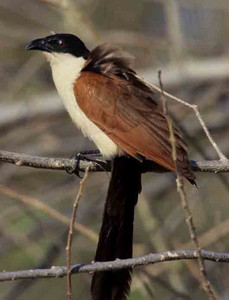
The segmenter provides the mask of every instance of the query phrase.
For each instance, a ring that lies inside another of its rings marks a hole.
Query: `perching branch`
[[[65,170],[72,169],[75,164],[75,158],[62,158],[42,157],[34,156],[12,152],[0,150],[0,161],[8,163],[14,164],[19,167],[23,166],[41,169],[58,170]],[[190,160],[190,164],[193,171],[197,172],[201,172],[224,173],[229,172],[229,160],[216,160],[208,161],[202,160],[200,161]],[[96,160],[91,161],[89,160],[81,160],[79,165],[80,171],[85,171],[90,164],[90,172],[102,172],[111,170],[111,165],[110,161]],[[158,172],[170,172],[167,170],[159,167],[150,163],[147,167],[147,171]]]
[[[126,259],[122,260],[118,259],[114,261],[102,262],[97,262],[86,264],[78,264],[71,267],[71,274],[80,273],[86,273],[117,270],[125,268],[134,268],[134,267],[152,264],[169,261],[176,261],[190,259],[197,259],[197,254],[195,250],[187,250],[185,251],[168,251],[160,253],[154,253],[144,256],[134,258],[130,259]],[[54,266],[49,269],[41,269],[27,270],[8,272],[0,272],[0,281],[9,281],[23,279],[53,278],[59,278],[67,276],[67,270],[66,266]],[[201,257],[205,260],[216,262],[222,262],[229,263],[229,253],[224,253],[201,250]]]

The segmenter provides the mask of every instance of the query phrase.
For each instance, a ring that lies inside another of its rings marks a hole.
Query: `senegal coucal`
[[[138,198],[138,194],[141,190],[141,178],[142,166],[146,160],[151,161],[171,171],[175,171],[167,121],[160,104],[152,88],[138,76],[130,66],[130,60],[124,53],[117,48],[106,44],[100,45],[90,51],[78,37],[70,34],[56,34],[34,40],[27,45],[27,50],[42,50],[51,65],[53,79],[59,94],[74,123],[82,130],[83,134],[94,142],[104,157],[112,160],[112,173],[105,205],[103,221],[96,253],[95,261],[107,261],[132,257],[132,249],[134,208]],[[92,281],[91,291],[93,300],[125,300],[129,292],[131,279],[131,268],[117,271],[94,273]],[[177,160],[177,168],[180,174],[194,184],[195,176],[190,168],[185,144],[178,130],[174,127],[174,132],[176,140]]]

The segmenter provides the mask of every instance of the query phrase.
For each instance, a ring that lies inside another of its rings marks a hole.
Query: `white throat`
[[[66,53],[52,53],[44,52],[45,55],[47,59],[50,63],[52,71],[53,79],[59,94],[63,98],[61,88],[70,88],[72,89],[74,83],[80,74],[81,71],[84,65],[86,60],[82,57],[78,57],[78,58],[70,54]]]
[[[91,121],[90,121],[79,107],[75,98],[73,90],[73,86],[79,76],[82,69],[85,63],[85,59],[82,57],[76,57],[70,54],[64,53],[52,53],[44,52],[45,55],[51,66],[53,79],[58,92],[63,101],[64,104],[74,123],[82,130],[83,134],[93,140],[96,145],[104,156],[110,158],[116,155],[122,154],[121,152],[115,143],[98,127]]]

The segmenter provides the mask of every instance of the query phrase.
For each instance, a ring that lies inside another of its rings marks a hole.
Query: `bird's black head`
[[[89,56],[90,52],[86,47],[84,43],[76,36],[75,35],[62,33],[63,34],[56,34],[48,36],[44,38],[37,39],[32,41],[27,45],[26,50],[39,50],[52,53],[68,53],[73,55],[77,57],[82,57],[86,60]]]

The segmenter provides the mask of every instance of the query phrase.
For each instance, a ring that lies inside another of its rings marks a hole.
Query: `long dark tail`
[[[140,164],[136,159],[125,157],[118,157],[113,160],[112,174],[111,178],[104,210],[103,221],[100,233],[98,245],[95,258],[95,261],[109,261],[117,259],[115,258],[123,259],[132,257],[133,228],[134,216],[134,208],[138,199],[138,194],[141,190],[141,173]],[[124,269],[124,270],[104,272],[98,272],[93,275],[91,290],[93,300],[125,300],[130,291],[131,277],[132,269]]]

